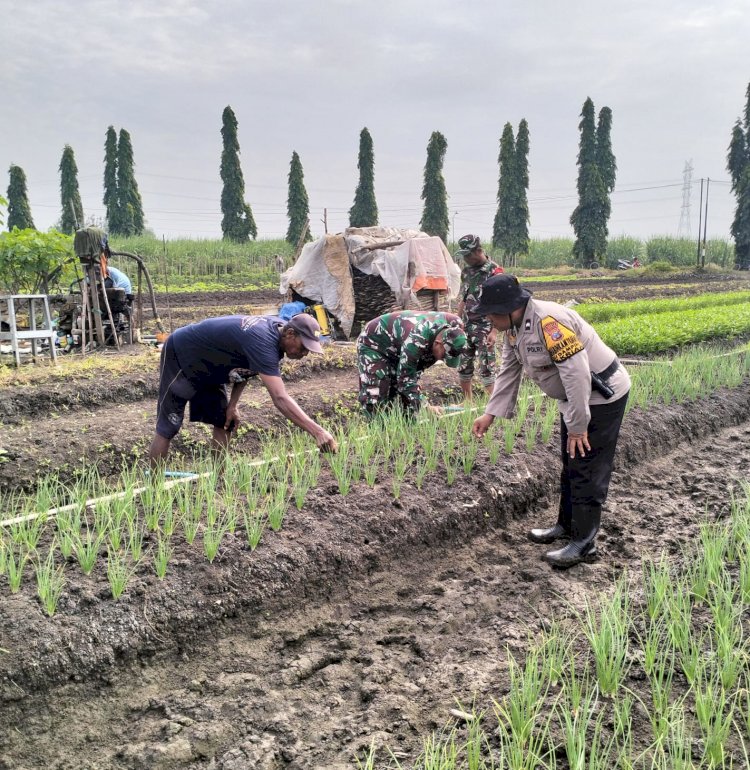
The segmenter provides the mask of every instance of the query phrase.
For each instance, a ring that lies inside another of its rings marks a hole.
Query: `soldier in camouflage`
[[[465,399],[470,400],[472,396],[472,382],[475,371],[475,360],[479,379],[488,394],[492,393],[495,374],[495,347],[496,333],[488,319],[475,313],[481,286],[489,277],[503,272],[503,268],[490,260],[482,248],[480,237],[470,234],[460,238],[458,242],[459,248],[456,257],[464,259],[465,265],[462,270],[459,297],[458,311],[462,318],[467,337],[467,344],[464,349],[458,369],[459,380]]]
[[[451,313],[398,311],[385,314],[370,321],[359,336],[357,346],[359,381],[359,402],[367,413],[374,414],[379,407],[399,402],[407,412],[416,413],[423,404],[436,413],[442,410],[426,403],[420,391],[419,380],[422,372],[440,359],[453,368],[458,366],[461,352],[466,344],[466,337],[459,317]]]

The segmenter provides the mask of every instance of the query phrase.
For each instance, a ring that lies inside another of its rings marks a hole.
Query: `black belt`
[[[615,358],[611,364],[604,370],[597,374],[598,377],[605,381],[607,380],[616,372],[620,365],[618,358]]]

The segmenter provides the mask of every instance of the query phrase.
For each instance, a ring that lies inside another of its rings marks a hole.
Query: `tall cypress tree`
[[[528,124],[526,120],[522,119],[519,124],[516,141],[515,153],[516,157],[516,181],[517,192],[516,207],[514,219],[514,239],[513,248],[516,256],[529,255],[529,212],[527,192],[529,185],[529,169],[528,158],[530,146],[530,140]]]
[[[730,231],[735,241],[735,265],[741,269],[750,269],[750,83],[746,92],[746,101],[743,119],[738,119],[733,128],[727,159],[727,168],[730,174],[732,186],[736,199],[735,214]]]
[[[117,179],[117,135],[114,127],[110,125],[107,129],[105,143],[104,193],[103,200],[105,208],[105,217],[107,221],[107,228],[111,230],[113,223],[117,228],[118,206]]]
[[[221,226],[224,239],[239,242],[257,238],[257,227],[250,207],[244,200],[244,179],[239,160],[240,147],[237,136],[238,123],[232,108],[228,105],[223,111],[221,132],[223,144],[220,173],[223,184],[221,199],[222,221]]]
[[[493,247],[502,251],[504,262],[512,256],[514,226],[517,178],[517,169],[515,140],[512,125],[508,121],[504,127],[500,142],[500,149],[498,158],[499,174],[497,199],[498,205],[493,226]]]
[[[493,226],[493,246],[502,251],[504,262],[512,266],[516,265],[518,256],[528,254],[529,244],[528,222],[529,218],[527,192],[529,181],[528,164],[529,142],[528,122],[523,118],[519,124],[517,137],[514,138],[511,123],[506,123],[501,137],[498,161],[500,169],[497,198],[498,204]]]
[[[84,217],[77,176],[78,171],[73,150],[67,143],[64,148],[59,167],[61,177],[60,181],[61,197],[61,231],[68,234],[75,233],[76,226],[83,227]]]
[[[427,148],[427,158],[424,173],[424,183],[421,197],[424,202],[423,214],[420,223],[421,229],[430,235],[439,237],[447,244],[449,227],[448,198],[443,172],[444,159],[447,149],[447,140],[440,132],[434,131],[431,136]]]
[[[141,198],[134,172],[134,162],[132,144],[129,132],[124,128],[120,130],[117,151],[117,215],[114,226],[110,221],[110,232],[115,235],[129,236],[142,234],[144,227],[144,217]]]
[[[28,199],[27,186],[25,173],[21,167],[12,164],[9,169],[9,186],[7,191],[8,201],[7,207],[8,215],[7,225],[9,230],[16,228],[23,229],[35,229]]]
[[[359,154],[358,158],[359,180],[355,193],[355,197],[353,205],[349,212],[350,227],[366,227],[378,225],[378,211],[374,189],[374,154],[372,137],[366,127],[360,132]]]
[[[602,158],[611,157],[612,167],[604,168],[606,183],[598,164],[600,156],[597,150],[597,134],[593,101],[588,97],[583,106],[579,128],[581,134],[578,158],[578,177],[577,186],[579,202],[570,219],[576,237],[573,252],[577,262],[587,265],[605,256],[608,231],[607,224],[611,209],[607,185],[610,181],[614,186],[614,157],[611,153],[611,148],[603,148]],[[608,138],[607,117],[602,128]],[[611,127],[611,113],[609,113],[609,124]]]
[[[738,119],[733,128],[732,135],[728,151],[727,162],[727,169],[730,175],[732,186],[732,190],[736,191],[741,182],[744,171],[748,161],[748,149],[741,121]]]
[[[309,216],[309,201],[304,182],[304,175],[302,165],[296,150],[292,156],[288,178],[288,188],[287,211],[289,222],[286,238],[288,242],[296,247]],[[308,228],[304,241],[310,241],[312,237]]]
[[[613,153],[611,143],[612,112],[610,108],[605,106],[600,110],[596,132],[596,162],[608,195],[614,190],[617,170],[616,159]]]

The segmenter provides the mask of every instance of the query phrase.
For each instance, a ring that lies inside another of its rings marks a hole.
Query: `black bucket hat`
[[[482,285],[479,294],[479,303],[473,312],[480,315],[497,314],[504,315],[509,314],[526,303],[532,294],[529,290],[522,288],[515,276],[506,273],[489,277]]]

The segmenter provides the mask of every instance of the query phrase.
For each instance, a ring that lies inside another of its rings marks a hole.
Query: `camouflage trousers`
[[[458,373],[460,381],[467,382],[473,379],[475,371],[475,359],[478,377],[483,387],[494,385],[496,358],[494,346],[489,346],[486,341],[488,335],[492,329],[491,322],[476,322],[468,321],[464,324],[467,338],[467,344],[461,353]]]
[[[410,409],[408,400],[400,396],[397,385],[397,365],[391,361],[380,352],[359,343],[358,348],[357,362],[359,377],[359,389],[358,400],[363,409],[370,414],[375,414],[380,408],[398,403],[406,409]]]

